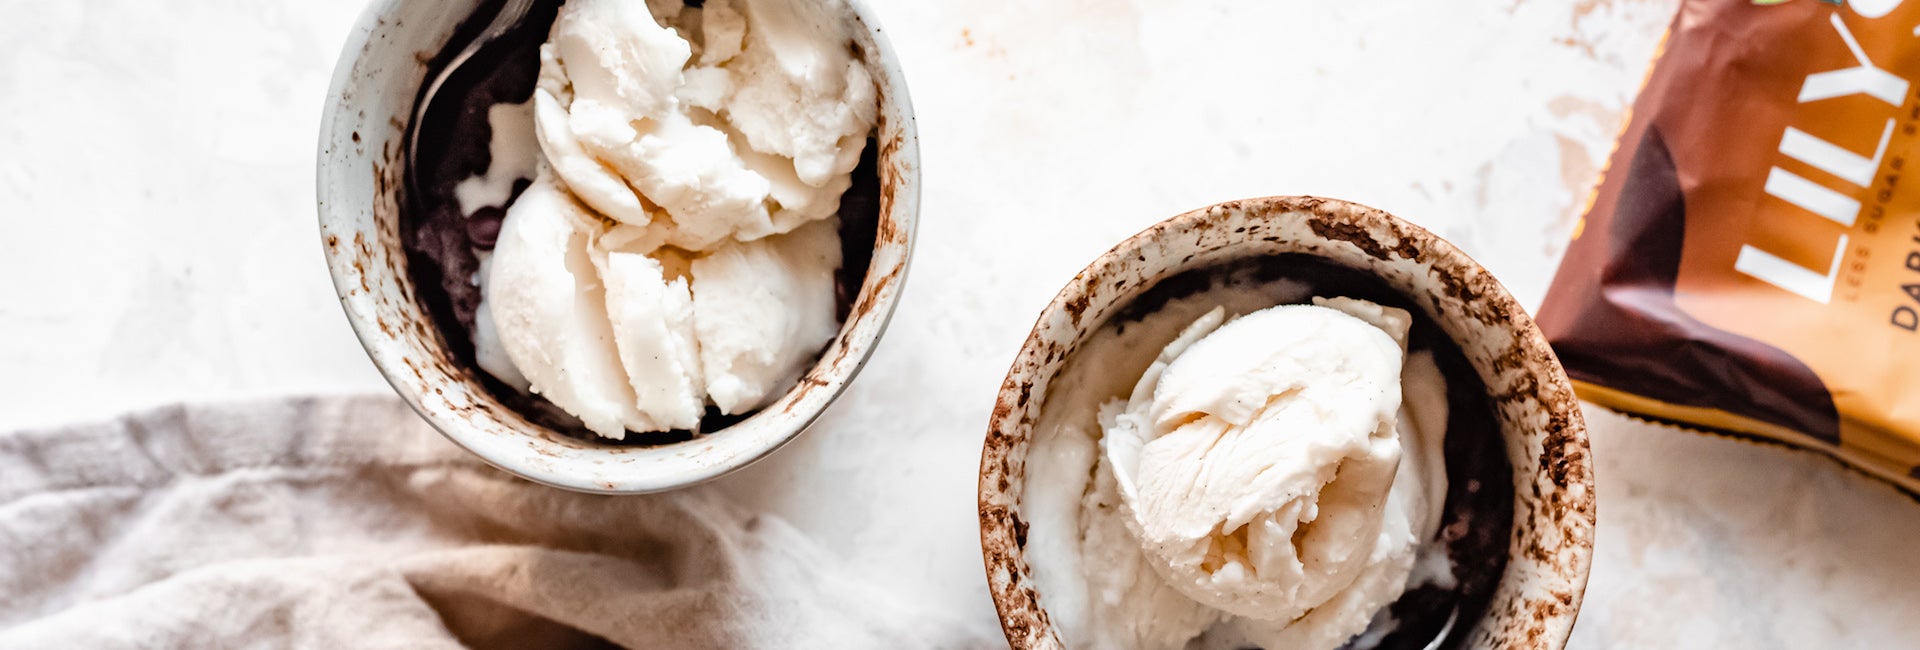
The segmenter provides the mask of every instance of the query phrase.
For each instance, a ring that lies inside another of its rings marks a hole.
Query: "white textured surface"
[[[813,430],[773,458],[722,482],[729,491],[787,517],[894,587],[994,626],[978,559],[973,485],[980,441],[996,389],[1034,316],[1071,274],[1120,239],[1161,218],[1220,199],[1280,193],[1321,193],[1371,204],[1428,226],[1480,258],[1527,304],[1538,304],[1584,188],[1602,159],[1675,0],[1294,2],[1095,0],[940,2],[874,0],[909,73],[922,130],[926,189],[920,250],[895,324],[859,381]],[[385,391],[339,314],[321,259],[312,206],[313,143],[328,74],[359,3],[351,0],[0,2],[0,245],[0,428],[87,418],[156,403],[297,392]],[[1920,504],[1811,456],[1659,430],[1591,410],[1600,485],[1600,547],[1575,647],[1889,647],[1912,641],[1902,617],[1920,609]]]

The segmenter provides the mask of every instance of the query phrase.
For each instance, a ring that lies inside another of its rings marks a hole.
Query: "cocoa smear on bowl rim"
[[[881,29],[863,0],[832,0],[818,6],[847,15],[851,50],[871,71],[880,100],[879,120],[869,150],[877,159],[877,220],[866,235],[843,229],[843,239],[870,243],[864,281],[840,283],[850,299],[839,333],[796,384],[769,404],[725,430],[676,443],[620,444],[535,422],[538,414],[506,403],[486,384],[489,379],[472,361],[462,328],[444,327],[421,298],[427,284],[415,280],[415,265],[401,238],[409,210],[402,145],[421,86],[451,42],[462,42],[488,20],[501,0],[383,0],[370,5],[355,25],[337,67],[321,122],[317,182],[321,242],[341,305],[368,354],[399,396],[452,441],[494,465],[528,479],[565,489],[616,494],[658,492],[710,480],[765,457],[809,427],[853,381],[883,335],[899,298],[911,255],[919,203],[917,128],[904,77]]]
[[[1049,384],[1096,327],[1152,309],[1156,290],[1168,297],[1195,290],[1179,288],[1234,264],[1301,269],[1297,255],[1374,280],[1390,291],[1374,295],[1413,312],[1452,344],[1473,373],[1448,372],[1450,385],[1457,376],[1477,379],[1486,408],[1500,424],[1499,441],[1512,475],[1501,485],[1480,493],[1511,495],[1505,547],[1448,526],[1462,524],[1456,474],[1473,441],[1457,441],[1452,420],[1447,441],[1450,491],[1442,536],[1458,535],[1478,552],[1499,549],[1505,562],[1454,561],[1465,585],[1479,574],[1498,574],[1490,593],[1474,619],[1459,621],[1447,647],[1560,647],[1570,633],[1590,566],[1596,511],[1584,422],[1566,376],[1529,316],[1484,269],[1442,239],[1378,210],[1338,200],[1309,197],[1272,197],[1224,203],[1174,217],[1125,241],[1084,269],[1044,311],[1011,369],[994,409],[982,453],[979,498],[983,558],[991,591],[1008,641],[1016,648],[1061,646],[1031,574],[1024,554],[1029,524],[1021,515],[1027,449]],[[1484,522],[1502,529],[1497,517]]]

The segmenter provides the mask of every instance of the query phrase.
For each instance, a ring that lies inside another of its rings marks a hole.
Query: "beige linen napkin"
[[[701,488],[661,496],[615,497],[574,494],[512,478],[459,451],[392,398],[315,398],[245,404],[167,408],[84,426],[0,433],[0,648],[291,647],[295,648],[592,647],[612,644],[646,648],[863,648],[976,647],[989,644],[938,612],[919,611],[851,576],[837,559],[778,518],[748,514]]]

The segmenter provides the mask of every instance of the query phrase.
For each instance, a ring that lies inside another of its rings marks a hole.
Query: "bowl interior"
[[[560,433],[540,425],[492,397],[470,365],[461,362],[417,298],[400,237],[406,129],[429,64],[469,16],[494,10],[498,0],[382,0],[369,7],[354,29],[336,70],[321,126],[317,187],[322,240],[337,292],[350,322],[377,366],[403,398],[447,437],[496,466],[541,483],[582,491],[628,493],[670,489],[717,477],[769,454],[811,424],[856,375],[886,326],[905,278],[919,202],[917,137],[904,79],[890,47],[864,2],[826,0],[802,3],[808,10],[850,12],[852,42],[874,79],[880,100],[878,141],[879,211],[871,263],[845,321],[818,361],[790,391],[742,421],[685,442],[654,446],[617,446]]]
[[[1042,602],[1025,552],[1030,524],[1022,510],[1029,447],[1051,383],[1092,332],[1161,281],[1184,272],[1251,258],[1301,253],[1374,276],[1411,301],[1456,344],[1487,389],[1502,444],[1513,471],[1513,526],[1506,548],[1508,561],[1485,613],[1464,638],[1471,647],[1559,646],[1570,633],[1584,587],[1590,557],[1595,511],[1583,419],[1564,373],[1529,317],[1492,277],[1457,249],[1425,231],[1379,211],[1345,202],[1307,197],[1278,197],[1225,203],[1172,218],[1124,242],[1082,271],[1042,314],[1014,364],[996,404],[983,451],[979,503],[983,552],[989,583],[1008,638],[1015,647],[1057,647],[1061,640]]]

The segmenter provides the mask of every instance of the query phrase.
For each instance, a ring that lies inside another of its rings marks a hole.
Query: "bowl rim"
[[[337,128],[357,104],[352,95],[367,81],[355,72],[371,55],[372,42],[421,29],[398,20],[395,14],[416,0],[374,0],[361,12],[345,41],[334,68],[319,125],[315,181],[320,238],[337,298],[357,339],[385,381],[403,401],[447,439],[496,468],[543,485],[581,492],[605,494],[643,494],[679,489],[713,480],[759,461],[788,444],[817,422],[859,376],[885,333],[900,302],[918,236],[921,174],[917,120],[901,61],[867,0],[830,0],[822,5],[840,5],[873,47],[860,50],[881,89],[881,119],[875,131],[888,136],[878,145],[898,162],[893,183],[882,169],[882,222],[892,222],[893,239],[876,239],[873,258],[852,311],[825,352],[839,347],[841,356],[823,381],[808,373],[782,396],[755,412],[756,416],[791,396],[813,393],[822,397],[807,408],[784,411],[780,431],[716,463],[680,456],[668,470],[652,475],[625,475],[613,481],[568,470],[569,464],[531,462],[536,454],[482,438],[494,433],[477,429],[471,418],[486,418],[507,429],[532,429],[546,439],[562,435],[527,421],[519,425],[473,409],[455,412],[425,402],[423,390],[410,384],[413,373],[400,348],[406,333],[387,331],[374,302],[359,284],[374,279],[403,283],[407,299],[413,300],[411,283],[390,268],[364,269],[350,259],[349,247],[333,246],[334,228],[354,229],[365,206],[341,204],[353,198],[341,179],[370,170],[329,160],[337,142]],[[676,448],[689,442],[641,448],[588,443],[590,454],[619,454],[623,450]],[[384,74],[419,74],[424,78],[426,62],[413,58],[397,64],[405,71]],[[397,118],[403,134],[411,114]],[[446,347],[429,337],[428,347]],[[482,394],[484,401],[499,405],[491,396]],[[723,435],[724,429],[706,435]]]
[[[1268,196],[1222,202],[1181,213],[1152,225],[1116,244],[1077,273],[1041,312],[1016,356],[997,396],[983,444],[977,489],[982,559],[991,596],[1005,636],[1013,648],[1057,648],[1063,645],[1031,580],[1025,553],[1026,523],[1016,511],[1023,504],[1025,476],[1014,477],[1008,453],[1029,446],[1045,396],[1028,406],[1037,379],[1056,377],[1088,332],[1105,324],[1105,318],[1082,322],[1095,286],[1112,278],[1102,274],[1133,256],[1145,264],[1144,249],[1170,234],[1205,227],[1204,223],[1224,211],[1237,209],[1270,217],[1305,213],[1324,218],[1376,220],[1395,232],[1420,240],[1398,242],[1477,270],[1490,290],[1479,295],[1493,303],[1492,312],[1508,319],[1521,338],[1515,344],[1541,354],[1547,363],[1539,380],[1549,392],[1541,406],[1565,425],[1551,439],[1575,453],[1563,453],[1558,460],[1569,464],[1561,469],[1578,493],[1571,507],[1555,508],[1552,518],[1562,531],[1584,528],[1586,535],[1574,535],[1561,569],[1541,578],[1564,578],[1571,593],[1542,594],[1562,606],[1548,613],[1529,612],[1542,627],[1531,630],[1526,640],[1540,647],[1562,647],[1572,632],[1588,582],[1598,516],[1589,441],[1580,405],[1563,368],[1536,324],[1506,289],[1465,252],[1419,226],[1372,207],[1337,199],[1309,196]],[[1065,351],[1051,350],[1044,334],[1064,317],[1078,340]],[[1166,272],[1133,284],[1113,305],[1123,305],[1181,269],[1171,268]],[[1533,479],[1549,473],[1544,463],[1539,467],[1514,466],[1516,511],[1523,500],[1521,477]],[[1507,549],[1510,557],[1522,551],[1513,545],[1522,536],[1518,511]],[[1501,581],[1514,579],[1514,568],[1509,565]],[[997,570],[1010,574],[998,581]],[[1502,438],[1513,438],[1503,426]],[[1543,441],[1542,460],[1549,450]],[[1024,475],[1024,459],[1017,469]]]

